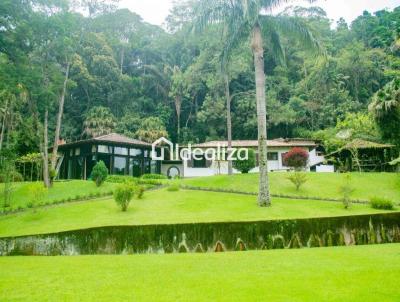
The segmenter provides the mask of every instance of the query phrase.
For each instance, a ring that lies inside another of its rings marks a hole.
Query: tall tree
[[[266,111],[265,82],[264,49],[264,39],[269,42],[268,47],[274,56],[281,59],[284,57],[279,37],[279,33],[284,32],[298,38],[311,47],[318,48],[318,44],[311,33],[299,19],[282,16],[277,17],[261,14],[261,12],[270,11],[282,3],[291,1],[273,0],[206,0],[198,2],[195,11],[195,18],[194,23],[195,29],[202,30],[206,27],[218,24],[222,25],[226,33],[227,38],[222,56],[226,59],[234,48],[242,41],[251,38],[250,46],[253,54],[255,74],[258,130],[258,147],[260,171],[259,184],[258,202],[260,206],[271,206],[269,187],[267,157],[267,134]]]

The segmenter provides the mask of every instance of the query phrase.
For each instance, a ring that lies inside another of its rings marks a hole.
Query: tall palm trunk
[[[257,110],[258,130],[258,141],[259,163],[260,174],[259,181],[259,187],[258,202],[259,206],[270,206],[271,204],[269,188],[267,155],[267,139],[266,116],[266,107],[265,84],[264,61],[264,53],[261,29],[257,23],[253,28],[252,39],[252,50],[254,58],[255,73],[256,91]]]
[[[51,184],[50,185],[49,172],[49,165],[48,146],[48,112],[47,108],[45,112],[44,127],[44,133],[43,152],[43,178],[45,187],[49,188]]]
[[[57,162],[58,145],[59,145],[60,134],[62,119],[64,108],[65,97],[67,88],[67,83],[69,78],[70,64],[68,61],[64,80],[62,93],[60,98],[59,107],[59,111],[57,117],[57,122],[56,126],[54,142],[52,155],[51,160],[51,169],[55,170]]]
[[[2,127],[0,135],[0,150],[2,150],[3,143],[5,134],[6,122],[8,107],[8,97],[6,100],[6,103],[4,111],[2,123]]]
[[[177,117],[177,139],[178,143],[180,141],[181,129],[181,112],[182,100],[181,96],[176,96],[175,99],[175,106]]]
[[[227,119],[227,130],[228,148],[228,152],[233,152],[231,151],[230,151],[232,147],[232,132],[231,111],[231,99],[229,84],[229,77],[227,73],[224,74],[225,86],[226,101]],[[228,174],[232,176],[233,172],[232,161],[228,160]]]

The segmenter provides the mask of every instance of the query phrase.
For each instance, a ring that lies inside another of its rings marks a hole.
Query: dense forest
[[[217,23],[201,32],[193,31],[194,9],[198,0],[176,2],[163,28],[146,23],[136,14],[125,9],[116,10],[116,1],[73,0],[2,0],[0,4],[0,148],[9,150],[19,156],[45,149],[59,138],[72,141],[107,133],[114,132],[149,141],[164,135],[179,143],[197,142],[227,138],[227,123],[226,88],[230,92],[233,139],[257,139],[257,123],[253,58],[247,40],[235,46],[225,66],[221,65],[224,44],[229,43],[223,28]],[[333,25],[321,8],[288,7],[280,16],[291,16],[306,25],[319,43],[321,51],[314,51],[290,35],[280,35],[280,43],[285,57],[277,57],[270,47],[276,44],[265,41],[265,66],[268,134],[269,138],[288,137],[300,137],[322,139],[329,150],[333,150],[348,139],[357,137],[377,141],[400,143],[400,7],[391,11],[365,12],[349,25],[343,19]]]

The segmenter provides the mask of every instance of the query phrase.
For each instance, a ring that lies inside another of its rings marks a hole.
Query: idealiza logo
[[[244,148],[229,148],[224,144],[219,143],[215,147],[209,148],[201,148],[197,147],[193,148],[191,144],[188,144],[187,147],[180,147],[179,144],[174,144],[166,138],[162,137],[152,143],[152,160],[156,160],[160,161],[168,160],[172,161],[183,160],[185,161],[193,159],[196,160],[201,160],[204,158],[211,161],[224,161],[247,160],[249,156],[248,155],[248,149]],[[169,148],[169,158],[166,159],[165,152],[165,147]],[[161,151],[159,155],[157,151],[157,148]]]

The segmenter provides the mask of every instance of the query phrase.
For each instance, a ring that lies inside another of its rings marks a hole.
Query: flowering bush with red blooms
[[[283,162],[284,166],[290,167],[295,169],[298,170],[306,167],[309,157],[308,151],[304,149],[297,147],[296,147],[292,149],[287,153],[283,155]]]

